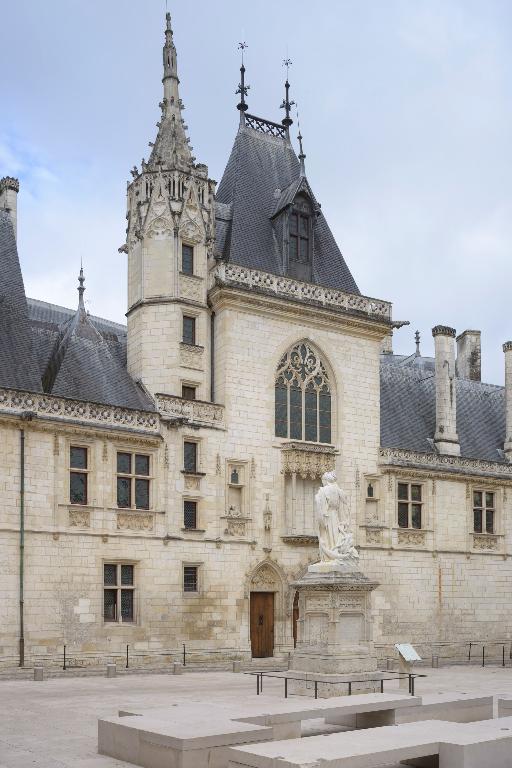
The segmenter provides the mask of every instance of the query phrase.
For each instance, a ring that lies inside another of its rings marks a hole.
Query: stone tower
[[[130,374],[141,382],[152,394],[161,393],[182,396],[184,386],[188,387],[187,394],[203,400],[210,400],[210,316],[207,304],[207,264],[215,240],[214,193],[215,183],[209,179],[207,166],[195,162],[182,115],[184,107],[179,95],[179,80],[177,72],[177,57],[170,16],[167,12],[163,58],[163,99],[160,105],[162,113],[155,142],[150,144],[151,152],[148,162],[142,161],[141,170],[134,166],[127,193],[127,241],[122,250],[128,254],[128,330],[127,363]]]

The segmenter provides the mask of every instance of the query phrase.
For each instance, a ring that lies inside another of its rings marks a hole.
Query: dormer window
[[[311,264],[311,255],[312,251],[311,244],[311,212],[308,200],[304,196],[299,196],[296,200],[289,214],[288,225],[288,271],[290,275],[299,279],[309,281],[312,275]]]
[[[303,263],[309,262],[309,216],[295,211],[290,215],[290,261],[297,261]]]

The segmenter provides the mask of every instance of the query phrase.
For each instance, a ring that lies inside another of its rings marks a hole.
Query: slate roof
[[[427,453],[434,453],[433,439],[435,430],[435,391],[434,360],[430,358],[408,358],[392,355],[382,355],[380,380],[381,400],[381,447],[398,448]],[[462,457],[506,463],[503,451],[505,435],[505,391],[503,387],[462,379],[456,379],[457,427]]]
[[[226,167],[216,195],[217,205],[217,231],[216,256],[240,265],[265,271],[275,274],[283,274],[283,263],[271,219],[285,205],[291,203],[300,179],[300,163],[289,140],[267,134],[247,126],[240,126]],[[348,268],[322,213],[315,219],[314,230],[315,250],[313,264],[314,272],[312,282],[352,293],[359,294],[359,290]],[[226,206],[230,206],[229,215]]]
[[[33,300],[29,300],[32,317],[32,325],[39,355],[39,362],[44,391],[60,396],[136,409],[154,410],[153,404],[142,388],[131,378],[126,369],[126,330],[124,326],[89,316],[81,303],[76,311]]]
[[[143,389],[131,378],[126,369],[126,326],[88,316],[81,301],[77,310],[71,310],[44,302],[26,298],[11,219],[6,211],[0,209],[0,386],[36,392],[44,391],[60,396],[135,409],[154,410],[154,405]]]
[[[0,209],[0,386],[36,391],[42,391],[41,383],[29,319],[23,280],[17,252],[16,242],[11,217],[7,211]]]

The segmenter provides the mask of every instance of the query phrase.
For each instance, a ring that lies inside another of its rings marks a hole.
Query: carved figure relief
[[[120,530],[148,531],[152,531],[154,526],[153,514],[123,513],[117,513],[117,529]]]

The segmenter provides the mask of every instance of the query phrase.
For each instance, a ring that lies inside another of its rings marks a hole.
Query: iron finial
[[[243,114],[248,108],[245,98],[248,94],[250,86],[245,84],[245,76],[244,55],[244,51],[249,45],[245,42],[240,42],[237,49],[241,51],[240,83],[235,93],[240,96],[240,101],[237,107],[241,114],[241,121],[243,121]]]
[[[289,93],[290,85],[288,77],[289,77],[289,68],[292,64],[291,59],[287,58],[283,60],[283,64],[286,68],[287,73],[285,85],[285,98],[281,104],[281,108],[285,110],[285,117],[282,121],[282,123],[285,127],[287,131],[287,134],[289,134],[289,128],[293,121],[290,115],[291,108],[295,103],[294,101],[290,101],[289,97]]]
[[[300,163],[300,172],[301,176],[305,176],[305,160],[306,156],[303,150],[303,145],[302,143],[303,139],[300,128],[300,123],[298,105],[296,106],[298,132],[297,140],[298,138],[299,144],[300,152],[298,156]]]
[[[421,356],[420,349],[420,332],[417,330],[415,333],[415,338],[416,350],[415,354],[416,358]]]

